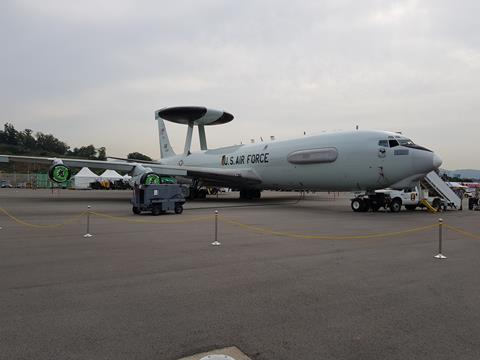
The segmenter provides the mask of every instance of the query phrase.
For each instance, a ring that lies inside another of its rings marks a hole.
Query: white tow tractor
[[[355,193],[355,197],[351,201],[351,206],[354,212],[365,212],[369,210],[377,211],[381,208],[390,209],[391,212],[399,212],[403,206],[408,210],[412,211],[419,207],[426,207],[430,206],[437,210],[447,207],[447,202],[438,196],[429,196],[429,191],[416,187],[412,189],[396,190],[389,189],[377,190],[372,193],[363,194]],[[427,200],[427,204],[422,200]]]

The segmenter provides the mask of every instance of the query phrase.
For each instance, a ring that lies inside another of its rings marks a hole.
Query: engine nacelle
[[[178,181],[174,178],[170,176],[161,176],[155,173],[151,172],[148,172],[143,174],[132,177],[129,181],[130,185],[133,187],[136,185],[149,185],[170,184],[176,184]]]
[[[132,177],[129,181],[131,186],[133,187],[136,185],[156,185],[172,183],[176,183],[176,181],[173,177],[169,176],[162,176],[156,173],[149,167],[145,167],[141,164],[137,164],[131,173]]]
[[[157,185],[161,184],[161,179],[159,175],[155,173],[151,172],[147,172],[140,176],[140,184],[143,185]]]
[[[72,173],[71,169],[66,166],[62,164],[54,164],[49,168],[48,175],[51,181],[52,181],[56,183],[63,183],[71,179],[72,175]]]

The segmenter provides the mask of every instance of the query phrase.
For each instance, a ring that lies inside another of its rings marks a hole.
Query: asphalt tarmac
[[[188,203],[183,215],[133,216],[128,201],[130,192],[75,191],[63,190],[59,192],[0,189],[0,206],[22,221],[38,225],[61,223],[84,211],[89,204],[96,211],[116,218],[92,216],[90,231],[94,237],[84,238],[86,227],[85,215],[62,227],[29,227],[0,213],[0,316],[0,359],[149,359],[172,360],[213,349],[235,346],[254,360],[393,359],[480,359],[480,240],[447,230],[444,243],[445,260],[434,259],[437,249],[438,228],[393,236],[332,240],[308,238],[301,235],[363,235],[395,232],[435,224],[439,216],[420,211],[398,213],[352,213],[347,197],[334,198],[332,194],[309,194],[300,202],[296,193],[265,193],[265,199],[248,204],[240,202],[228,194],[202,201]],[[465,211],[440,214],[446,223],[480,235],[480,212]],[[220,246],[214,247],[214,209],[220,211],[219,232]]]

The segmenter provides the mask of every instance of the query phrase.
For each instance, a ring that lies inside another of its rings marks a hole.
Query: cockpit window
[[[389,146],[392,148],[398,146],[399,146],[399,144],[397,140],[393,139],[394,140],[390,139],[389,142]]]
[[[431,152],[432,151],[424,147],[420,146],[416,144],[410,139],[406,138],[407,137],[398,136],[392,137],[394,136],[389,136],[388,139],[389,139],[390,147],[392,147],[400,145],[404,147],[420,150]],[[392,139],[396,139],[394,140],[393,141],[397,144],[392,146]]]
[[[397,139],[399,143],[399,144],[403,146],[410,145],[415,145],[413,141],[409,139],[405,138],[399,138]]]
[[[388,141],[389,140],[379,140],[378,145],[383,147],[387,147],[389,146]]]

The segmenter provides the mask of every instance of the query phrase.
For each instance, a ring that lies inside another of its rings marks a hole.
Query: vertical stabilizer
[[[176,155],[172,147],[171,147],[166,128],[164,120],[157,114],[159,113],[155,113],[156,120],[158,121],[159,138],[160,150],[161,159],[171,157]]]

